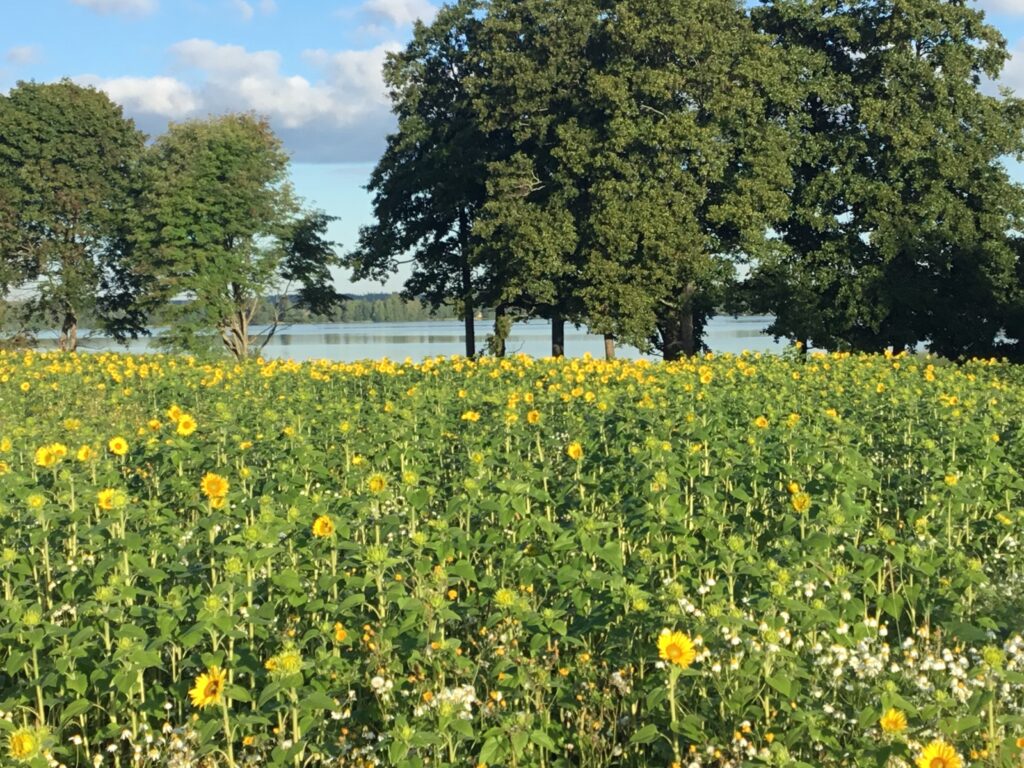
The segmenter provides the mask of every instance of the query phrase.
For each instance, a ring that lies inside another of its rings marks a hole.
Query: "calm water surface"
[[[342,361],[387,358],[394,360],[414,359],[464,353],[464,335],[462,321],[437,321],[433,322],[321,324],[293,325],[279,330],[264,351],[264,357],[290,358],[298,360],[323,359]],[[712,351],[738,353],[745,350],[769,352],[782,350],[783,345],[762,332],[771,321],[771,317],[716,317],[709,322],[706,340]],[[541,319],[515,324],[507,344],[508,352],[542,357],[550,354],[550,325]],[[599,357],[604,355],[603,337],[566,326],[566,355],[580,356],[586,353]],[[125,350],[106,337],[87,336],[79,342],[83,350]],[[483,348],[486,337],[493,329],[491,321],[477,321],[476,328],[478,348]],[[150,339],[129,344],[128,350],[135,352],[156,351]],[[630,347],[617,347],[617,355],[628,358],[642,357],[638,350]]]

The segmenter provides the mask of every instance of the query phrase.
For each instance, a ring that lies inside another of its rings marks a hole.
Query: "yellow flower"
[[[36,757],[40,750],[41,746],[40,734],[35,730],[26,727],[22,727],[10,733],[8,737],[8,752],[11,758],[21,761],[28,761]]]
[[[34,509],[39,509],[45,505],[46,500],[44,496],[40,494],[32,494],[27,497],[26,502],[29,508]]]
[[[226,673],[217,666],[211,666],[207,672],[198,676],[193,687],[189,692],[194,707],[204,708],[212,704],[221,703],[225,687]]]
[[[169,408],[166,413],[167,417],[172,421],[177,421],[182,414],[183,413],[180,407],[176,404],[172,404]]]
[[[657,643],[660,658],[685,669],[692,665],[697,656],[694,644],[690,637],[682,632],[665,630],[659,635]]]
[[[754,421],[754,425],[758,428],[763,429],[769,427],[769,420],[764,416],[762,415],[757,417]]]
[[[884,713],[879,722],[883,732],[888,733],[899,733],[903,731],[907,728],[907,719],[905,714],[901,711],[894,708],[891,708]]]
[[[462,414],[461,420],[465,421],[476,422],[480,420],[480,415],[477,411],[469,410]]]
[[[197,421],[190,414],[182,414],[177,421],[176,433],[181,436],[189,436],[197,429]]]
[[[794,481],[790,481],[787,485],[787,489],[790,494],[796,494],[800,492],[800,485]]]
[[[810,506],[811,502],[811,498],[809,494],[801,492],[797,492],[791,498],[791,503],[795,511],[802,513],[806,511]]]
[[[936,739],[927,745],[916,760],[916,768],[962,768],[963,764],[962,759],[951,745],[940,739]]]
[[[108,443],[108,448],[113,455],[122,456],[126,455],[129,449],[127,441],[123,437],[117,436],[110,439]]]
[[[333,626],[334,634],[334,638],[335,642],[340,643],[344,642],[348,635],[347,631],[341,623],[337,622]]]
[[[7,475],[10,471],[10,465],[5,461],[0,461],[0,476]]]
[[[530,425],[535,425],[539,423],[541,419],[541,414],[536,410],[532,410],[527,413],[526,417],[527,421]]]
[[[944,481],[946,485],[952,487],[957,485],[959,480],[958,476],[954,474],[948,474],[944,477]]]
[[[381,474],[377,473],[370,476],[368,480],[368,487],[371,493],[378,494],[384,491],[387,486],[387,479]]]
[[[312,526],[312,531],[313,535],[319,538],[324,538],[332,536],[335,530],[335,527],[331,518],[326,515],[322,515],[317,517]]]
[[[60,460],[58,456],[52,449],[51,445],[43,445],[35,451],[34,458],[35,464],[41,467],[48,468],[53,466]]]
[[[162,424],[159,419],[150,419],[147,423],[147,425],[151,431],[157,431],[161,428]]]
[[[206,474],[202,479],[200,484],[201,490],[206,497],[212,500],[224,498],[227,494],[230,486],[228,480],[222,476],[212,472]]]
[[[95,458],[96,454],[94,450],[88,445],[81,445],[76,452],[76,459],[81,462],[88,462]]]
[[[123,491],[111,488],[106,488],[99,491],[97,495],[97,505],[100,509],[107,510],[112,510],[124,506],[127,500]]]
[[[574,441],[567,446],[566,452],[570,459],[576,461],[580,461],[583,456],[583,447],[578,441]]]

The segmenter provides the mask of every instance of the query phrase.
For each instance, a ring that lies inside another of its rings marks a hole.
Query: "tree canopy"
[[[951,0],[910,0],[894,3],[871,0],[769,0],[753,11],[753,22],[783,49],[800,51],[805,92],[798,112],[800,147],[793,164],[796,182],[785,220],[775,226],[783,247],[759,263],[749,280],[756,307],[775,314],[772,332],[828,348],[844,347],[861,350],[906,349],[922,341],[946,356],[991,354],[1006,323],[1005,311],[1020,294],[1014,234],[1021,231],[1021,187],[1010,179],[1002,161],[1024,151],[1024,102],[1006,93],[994,95],[981,86],[985,81],[997,78],[1008,57],[1005,40],[972,4]]]
[[[77,346],[79,317],[88,311],[128,333],[138,333],[139,326],[123,319],[124,292],[131,287],[113,279],[121,267],[125,227],[130,216],[144,137],[104,93],[64,80],[53,84],[19,83],[5,96],[0,94],[0,290],[19,290],[30,299],[22,304],[29,318],[59,328],[59,348],[74,351]]]
[[[146,158],[136,246],[147,281],[149,300],[163,304],[180,297],[191,301],[171,304],[165,314],[170,324],[159,340],[168,347],[199,352],[218,342],[239,359],[264,346],[277,328],[279,317],[266,328],[255,330],[252,322],[264,298],[272,293],[288,297],[291,284],[299,284],[298,304],[317,312],[328,312],[342,297],[335,291],[329,268],[338,259],[324,233],[331,218],[322,213],[301,214],[287,178],[288,158],[280,142],[264,119],[242,114],[172,125],[168,132],[157,139]]]

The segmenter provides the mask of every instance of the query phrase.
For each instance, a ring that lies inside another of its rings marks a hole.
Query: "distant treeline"
[[[388,323],[459,319],[459,314],[454,306],[443,305],[435,309],[420,300],[406,298],[398,293],[376,293],[374,294],[348,295],[330,313],[318,314],[300,306],[289,313],[289,323]],[[29,332],[38,332],[46,329],[45,323],[37,322],[27,325],[18,321],[24,314],[22,306],[14,302],[0,302],[0,332],[8,334],[21,330]],[[261,300],[253,316],[253,325],[265,325],[273,322],[281,304],[287,304],[296,300],[273,296]],[[79,319],[83,328],[102,328],[102,318],[85,315]],[[152,319],[154,327],[162,325],[161,313],[157,312]],[[478,316],[488,320],[493,317],[493,310],[485,310]]]

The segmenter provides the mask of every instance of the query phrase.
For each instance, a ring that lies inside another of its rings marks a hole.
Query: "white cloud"
[[[83,7],[104,15],[114,14],[141,15],[151,13],[157,9],[158,5],[157,0],[70,0],[73,4]]]
[[[41,56],[41,50],[36,46],[28,45],[16,46],[8,49],[5,55],[5,59],[9,63],[17,66],[30,64],[38,62]]]
[[[428,22],[433,18],[437,11],[436,7],[426,0],[366,0],[359,9],[375,20],[390,22],[393,25],[401,26],[411,24],[418,19]]]
[[[271,14],[277,10],[277,6],[275,0],[261,0],[260,5],[260,11],[265,14]]]
[[[1015,15],[1024,15],[1024,0],[978,0],[978,4],[980,8],[988,12]]]
[[[306,51],[303,57],[316,76],[309,78],[284,72],[280,54],[275,51],[250,51],[238,45],[222,45],[209,40],[193,39],[177,43],[169,49],[176,67],[175,76],[102,78],[87,75],[76,79],[104,90],[149,132],[161,131],[166,121],[234,111],[251,111],[267,116],[297,161],[311,162],[375,161],[383,149],[384,138],[394,125],[381,71],[387,53],[400,47],[399,43],[382,44],[368,50],[326,51]]]
[[[154,77],[122,77],[106,79],[91,75],[85,75],[74,78],[78,82],[85,85],[91,85],[106,92],[112,100],[122,105],[130,115],[151,116],[169,119],[179,119],[187,117],[198,109],[200,105],[199,99],[189,86],[175,78],[162,76]]]
[[[248,21],[252,19],[255,13],[253,6],[245,0],[232,0],[232,5],[240,14],[243,20]]]

